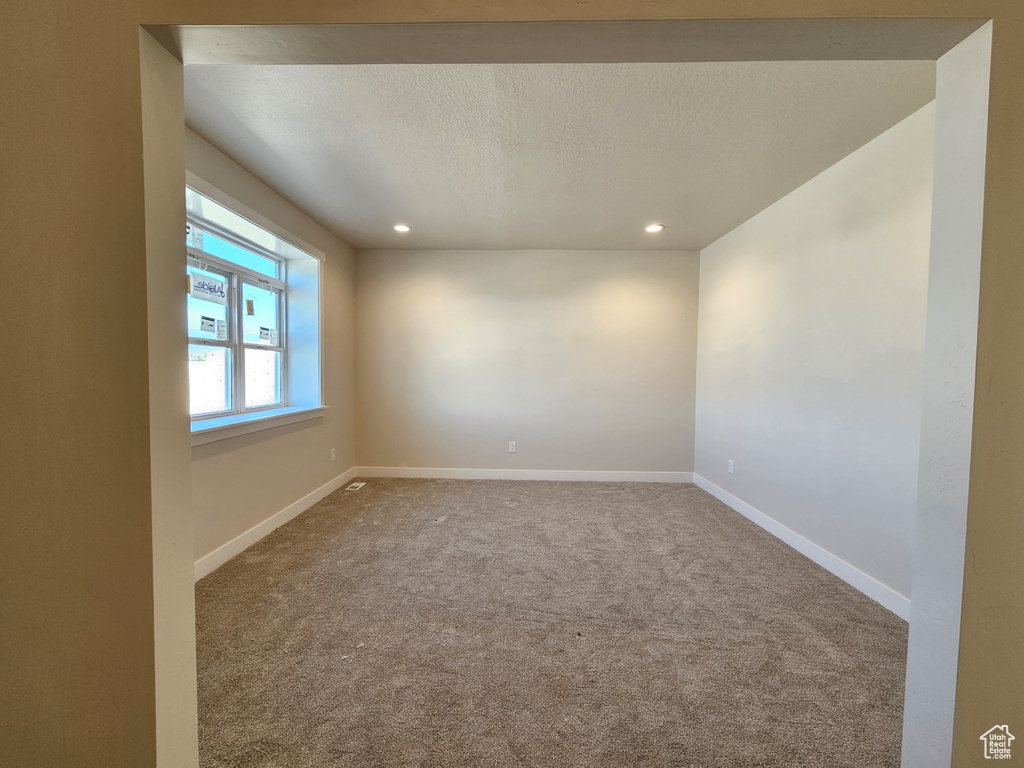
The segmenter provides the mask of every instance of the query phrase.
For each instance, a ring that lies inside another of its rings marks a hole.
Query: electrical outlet
[[[732,459],[728,459],[728,473],[732,474],[734,471],[734,463]]]
[[[336,449],[332,448],[330,452],[330,458],[332,462],[336,460]]]
[[[516,453],[517,451],[517,445],[516,441],[509,441],[508,447],[509,453]]]

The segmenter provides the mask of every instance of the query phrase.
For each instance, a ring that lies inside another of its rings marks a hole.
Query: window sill
[[[299,422],[322,418],[329,406],[320,406],[311,408],[295,407],[280,408],[248,414],[238,414],[192,422],[191,429],[191,443],[193,447],[277,427]]]

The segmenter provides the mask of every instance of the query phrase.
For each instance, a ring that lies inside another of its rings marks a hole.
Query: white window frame
[[[187,216],[187,224],[276,263],[279,278],[273,278],[208,253],[194,246],[187,246],[187,263],[198,268],[212,267],[212,271],[228,278],[229,289],[228,314],[228,337],[226,341],[189,336],[188,344],[232,349],[231,408],[221,411],[192,415],[191,420],[195,422],[238,414],[248,414],[289,407],[288,388],[287,311],[287,262],[248,241],[205,221]],[[244,323],[242,287],[245,283],[274,291],[277,295],[278,345],[245,342],[243,332]],[[280,402],[247,407],[245,397],[245,349],[261,349],[280,353]]]
[[[282,264],[279,282],[284,283],[285,310],[279,317],[279,342],[288,347],[287,358],[282,360],[282,383],[284,404],[215,414],[202,414],[191,418],[191,443],[193,447],[299,422],[323,419],[331,407],[324,401],[324,267],[326,253],[283,228],[275,221],[190,170],[186,170],[186,188],[192,192],[276,238],[274,247],[260,246],[235,233],[233,228],[221,226],[187,205],[186,220],[215,235]],[[203,262],[223,262],[203,252]],[[230,262],[225,268],[236,271],[245,270]],[[238,323],[235,313],[230,313],[232,322]],[[266,275],[258,274],[256,279],[268,279]]]

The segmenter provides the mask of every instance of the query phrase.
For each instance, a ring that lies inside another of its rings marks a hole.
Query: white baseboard
[[[900,594],[755,508],[703,477],[694,473],[694,483],[701,488],[739,513],[898,616],[908,621],[910,617],[910,599]]]
[[[626,482],[693,483],[693,472],[555,470],[501,469],[421,468],[416,467],[357,467],[358,477],[451,479],[532,480],[568,481]]]
[[[456,479],[538,480],[564,481],[627,482],[693,483],[796,550],[905,620],[910,618],[910,600],[701,476],[690,472],[480,469],[395,467],[354,467],[195,562],[194,579],[198,581],[273,531],[291,520],[356,477]]]
[[[211,573],[219,567],[276,529],[295,518],[315,504],[347,483],[357,475],[357,468],[353,467],[252,528],[203,557],[194,563],[194,576],[195,582]]]

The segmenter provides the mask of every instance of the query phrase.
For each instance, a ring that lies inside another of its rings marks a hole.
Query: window
[[[196,191],[187,188],[186,262],[189,385],[193,433],[206,430],[321,406],[319,379],[319,260]],[[296,397],[289,397],[291,379],[297,379]]]

